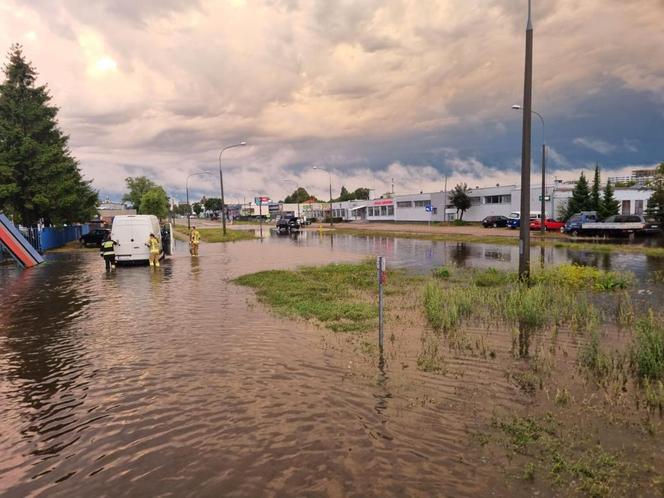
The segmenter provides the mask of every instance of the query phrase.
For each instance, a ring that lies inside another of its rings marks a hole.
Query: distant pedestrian
[[[199,246],[201,238],[200,232],[197,230],[196,226],[193,226],[190,235],[190,252],[192,256],[198,256]]]
[[[105,259],[106,272],[116,268],[115,252],[114,248],[118,243],[112,240],[110,234],[106,234],[106,235],[100,247],[100,255]]]
[[[160,251],[160,245],[159,240],[152,232],[148,241],[146,244],[150,250],[149,260],[150,266],[159,267],[160,265],[159,261]]]

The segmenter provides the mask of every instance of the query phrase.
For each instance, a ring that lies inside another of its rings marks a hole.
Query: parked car
[[[520,211],[515,211],[509,214],[507,222],[507,226],[512,229],[520,228]],[[529,217],[530,220],[537,219],[541,218],[541,213],[538,211],[531,211]]]
[[[545,220],[544,226],[546,231],[561,231],[565,224],[566,223],[549,218]],[[536,231],[541,230],[541,220],[536,218],[530,221],[530,229]]]
[[[300,220],[294,216],[290,216],[286,217],[283,217],[278,220],[276,224],[277,233],[282,234],[294,232],[300,230],[301,226]]]
[[[484,228],[494,227],[492,228],[500,227],[506,227],[508,221],[507,217],[498,215],[499,216],[488,216],[484,218],[481,222]]]
[[[111,233],[111,229],[102,228],[92,230],[88,233],[80,237],[79,242],[84,246],[93,246],[100,247],[106,236]]]
[[[582,211],[584,212],[577,213],[570,217],[565,224],[562,230],[564,233],[568,233],[574,235],[579,234],[581,230],[584,223],[595,223],[600,221],[599,214],[595,211]]]
[[[642,232],[647,233],[653,233],[661,231],[662,228],[659,223],[655,220],[651,218],[646,218],[642,215],[614,215],[609,217],[604,220],[604,223],[643,223],[644,226]]]

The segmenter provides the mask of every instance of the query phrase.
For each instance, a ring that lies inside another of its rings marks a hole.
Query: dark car
[[[106,235],[111,233],[111,229],[102,228],[98,228],[100,229],[95,229],[84,235],[79,239],[81,245],[86,246],[93,246],[100,247],[106,236]]]
[[[285,233],[289,233],[299,231],[301,227],[301,223],[297,217],[292,216],[290,217],[283,217],[277,221],[276,226],[277,232],[281,234]]]
[[[493,227],[507,227],[507,217],[503,216],[487,216],[481,221],[482,225],[486,228]]]

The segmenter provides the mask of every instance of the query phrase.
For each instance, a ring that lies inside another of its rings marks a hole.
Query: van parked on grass
[[[153,215],[122,215],[114,217],[111,233],[111,238],[118,243],[115,250],[117,263],[130,262],[148,262],[150,251],[147,243],[151,233],[155,235],[159,241],[160,253],[159,259],[164,258],[164,253],[160,227],[158,218]]]

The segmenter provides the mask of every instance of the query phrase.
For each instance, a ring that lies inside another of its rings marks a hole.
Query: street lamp
[[[519,279],[528,281],[530,270],[530,237],[529,224],[530,202],[531,145],[532,89],[533,38],[533,27],[531,17],[531,0],[528,0],[528,13],[526,33],[523,110],[522,133],[521,176],[520,229],[519,252]],[[526,222],[524,222],[524,215],[527,215]]]
[[[300,211],[299,190],[299,185],[296,181],[285,179],[287,180],[282,180],[283,183],[291,183],[295,185],[296,186],[296,190],[295,192],[297,200],[297,204],[298,220],[300,217]]]
[[[186,199],[188,208],[187,221],[188,229],[190,230],[191,229],[190,220],[191,208],[189,202],[189,179],[194,176],[200,175],[211,174],[210,172],[206,171],[199,171],[201,172],[196,172],[191,174],[187,176],[186,181]]]
[[[545,129],[544,120],[541,114],[536,111],[531,109],[531,112],[539,117],[542,125],[542,166],[541,170],[542,174],[541,199],[541,224],[540,231],[543,236],[546,228],[545,225],[546,218],[545,213],[545,201],[546,183],[545,179],[546,161],[546,146]],[[521,106],[517,104],[514,104],[511,109],[518,110],[522,110]]]
[[[224,199],[223,176],[221,165],[221,160],[223,152],[228,149],[247,145],[247,141],[243,141],[239,143],[223,147],[220,152],[219,157],[219,174],[220,180],[221,202],[222,231],[222,233],[225,237],[226,234],[226,215]]]
[[[331,177],[331,173],[327,170],[319,166],[313,166],[313,169],[324,171],[328,173],[329,177],[329,189],[330,217],[330,227],[334,227],[333,219],[332,206],[332,190]]]

